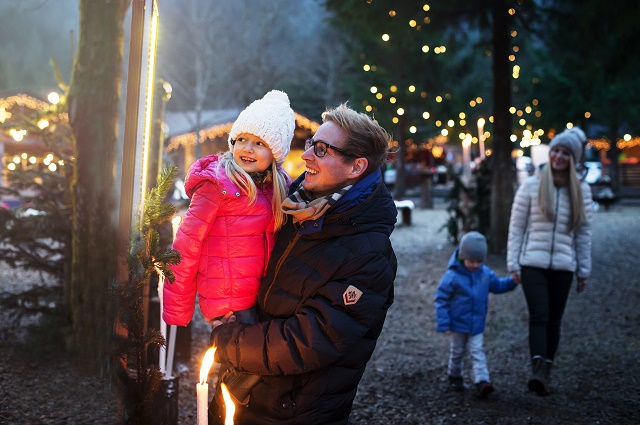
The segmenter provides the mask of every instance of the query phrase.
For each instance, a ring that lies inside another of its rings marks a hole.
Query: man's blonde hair
[[[345,102],[335,108],[326,110],[323,114],[323,122],[331,121],[339,127],[347,134],[348,139],[343,147],[346,151],[360,157],[368,158],[368,165],[365,175],[376,169],[380,168],[386,159],[388,152],[388,146],[392,140],[391,135],[369,116],[351,109]]]

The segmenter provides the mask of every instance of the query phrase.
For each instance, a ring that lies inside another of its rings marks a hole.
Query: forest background
[[[640,14],[640,2],[620,0],[615,5],[597,0],[491,0],[469,1],[303,0],[250,0],[244,1],[158,0],[160,15],[157,75],[175,87],[167,109],[181,111],[243,107],[274,87],[288,92],[295,110],[317,121],[325,108],[348,100],[353,107],[369,112],[394,134],[399,150],[398,172],[401,179],[407,150],[445,138],[458,148],[466,135],[477,134],[477,119],[486,118],[487,147],[493,151],[490,238],[497,253],[503,249],[514,184],[510,181],[511,153],[517,142],[535,137],[545,142],[569,123],[583,127],[591,137],[607,137],[614,142],[623,134],[640,132],[640,75],[637,71],[640,58],[635,26]],[[2,0],[0,8],[0,90],[28,90],[43,96],[59,87],[49,62],[55,59],[64,81],[71,81],[68,96],[75,159],[67,207],[73,207],[70,231],[74,249],[67,273],[71,297],[64,297],[71,335],[66,348],[81,359],[88,370],[104,372],[103,360],[113,320],[107,289],[115,273],[114,212],[116,180],[112,173],[118,160],[117,147],[120,142],[118,117],[124,113],[118,86],[124,88],[131,0]],[[609,151],[614,178],[617,155],[615,142]],[[404,187],[399,180],[395,195],[400,196]],[[99,347],[99,357],[85,347]],[[91,74],[104,67],[108,72]]]

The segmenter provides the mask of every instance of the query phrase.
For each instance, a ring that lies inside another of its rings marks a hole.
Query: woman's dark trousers
[[[524,266],[521,271],[522,284],[529,312],[529,345],[531,357],[538,356],[553,361],[559,344],[560,337],[561,321],[572,283],[573,272],[543,269]]]

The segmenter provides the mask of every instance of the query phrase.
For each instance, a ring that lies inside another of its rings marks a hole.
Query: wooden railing
[[[621,187],[625,187],[640,188],[640,164],[622,163],[618,165],[619,175],[619,182]],[[610,175],[609,167],[606,165],[603,169],[603,173],[606,175]]]

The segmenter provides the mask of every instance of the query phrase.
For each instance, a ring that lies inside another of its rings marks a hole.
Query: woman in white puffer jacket
[[[512,206],[508,241],[507,264],[514,281],[522,284],[529,311],[529,344],[532,361],[532,376],[528,382],[528,388],[540,396],[550,394],[548,383],[553,362],[559,343],[562,317],[575,272],[577,279],[577,293],[584,291],[591,268],[591,235],[592,201],[590,188],[587,183],[578,179],[575,164],[580,161],[586,136],[581,129],[574,127],[556,135],[550,143],[549,162],[542,167],[538,174],[527,179],[518,189]]]

